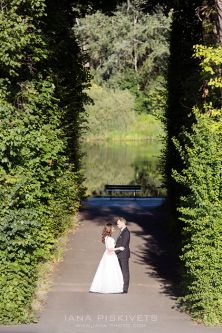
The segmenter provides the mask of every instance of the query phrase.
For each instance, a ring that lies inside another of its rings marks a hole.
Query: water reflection
[[[86,194],[95,196],[100,195],[106,195],[104,192],[104,188],[105,184],[140,184],[143,190],[142,195],[145,196],[161,196],[165,194],[163,189],[161,188],[162,182],[162,177],[159,162],[159,158],[162,146],[159,141],[119,142],[105,142],[82,143],[82,150],[84,154],[83,161],[83,169],[85,177],[85,185],[87,189]]]

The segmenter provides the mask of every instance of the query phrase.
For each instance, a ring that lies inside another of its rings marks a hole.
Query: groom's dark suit
[[[125,227],[117,238],[115,247],[122,247],[126,248],[122,251],[117,250],[116,253],[117,254],[120,265],[122,271],[124,283],[123,290],[123,292],[128,292],[129,282],[129,263],[130,251],[129,247],[130,239],[130,233],[127,227]]]

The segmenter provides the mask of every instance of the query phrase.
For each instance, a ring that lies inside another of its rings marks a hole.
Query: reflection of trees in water
[[[160,170],[157,166],[157,158],[159,154],[161,146],[160,142],[151,142],[145,141],[136,143],[132,142],[128,143],[113,142],[113,143],[102,142],[90,143],[84,143],[83,148],[85,155],[83,159],[83,171],[86,178],[85,185],[87,188],[87,195],[105,195],[104,190],[105,184],[142,184],[144,191],[144,195],[154,195],[158,194],[158,190],[155,191],[156,185],[161,186],[161,177]]]
[[[130,160],[130,151],[127,149],[125,150],[120,147],[106,145],[106,143],[97,143],[94,145],[90,144],[86,146],[86,153],[85,157],[83,161],[85,166],[85,172],[87,192],[88,195],[106,195],[103,191],[105,184],[109,183],[112,184],[127,184],[133,176],[133,171],[130,165],[125,161]]]
[[[165,189],[161,187],[163,181],[160,167],[159,163],[155,160],[137,160],[133,165],[135,171],[134,178],[134,180],[130,183],[135,184],[140,184],[142,187],[142,195],[147,196],[163,196],[167,193],[165,193]]]

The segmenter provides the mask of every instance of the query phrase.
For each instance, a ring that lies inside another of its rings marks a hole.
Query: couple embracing
[[[120,233],[116,241],[112,236],[113,231],[115,230],[113,224],[107,223],[103,230],[102,235],[102,241],[105,245],[105,251],[100,262],[94,277],[89,291],[99,293],[127,293],[129,285],[129,263],[130,251],[129,247],[130,239],[130,233],[126,225],[126,220],[122,217],[118,218],[116,223],[118,228],[120,229]]]

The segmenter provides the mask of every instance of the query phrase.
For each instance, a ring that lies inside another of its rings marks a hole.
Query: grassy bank
[[[100,86],[94,83],[93,82],[91,87],[87,92],[87,93],[94,103],[86,106],[87,119],[86,117],[87,124],[85,131],[81,138],[85,141],[102,140],[125,140],[123,141],[132,140],[155,140],[164,135],[163,123],[153,115],[144,113],[135,112],[135,98],[128,90],[112,89]]]
[[[104,132],[100,134],[94,134],[90,132],[85,133],[85,135],[81,138],[85,141],[103,140],[120,141],[124,140],[125,141],[153,140],[157,140],[161,139],[164,135],[164,128],[162,122],[152,115],[148,114],[139,114],[141,115],[136,115],[134,120],[126,130],[112,130]]]

